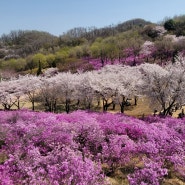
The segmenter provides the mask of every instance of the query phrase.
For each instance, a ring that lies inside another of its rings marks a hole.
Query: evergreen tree
[[[42,69],[40,59],[39,62],[37,73],[37,75],[38,77],[41,73],[42,75]]]

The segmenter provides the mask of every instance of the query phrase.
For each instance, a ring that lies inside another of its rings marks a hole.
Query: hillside
[[[12,75],[29,73],[36,74],[40,64],[41,71],[49,67],[58,67],[60,71],[66,71],[70,70],[73,72],[80,70],[86,71],[99,68],[107,64],[114,64],[118,63],[130,65],[136,65],[144,62],[165,63],[170,60],[173,60],[179,52],[184,53],[185,44],[184,31],[185,20],[184,16],[180,16],[165,21],[159,25],[140,19],[135,19],[124,22],[117,25],[113,25],[98,29],[94,27],[86,28],[81,27],[72,29],[63,34],[58,37],[52,35],[48,33],[34,30],[25,30],[12,31],[8,34],[2,35],[0,39],[0,70],[3,71],[2,75],[7,77],[9,72]]]

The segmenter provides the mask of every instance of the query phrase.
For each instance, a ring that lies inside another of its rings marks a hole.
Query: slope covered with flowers
[[[106,177],[112,175],[118,169],[122,171],[129,184],[134,185],[144,184],[156,185],[160,184],[166,179],[170,179],[173,174],[177,175],[181,180],[185,180],[184,162],[185,152],[185,119],[180,119],[151,117],[141,120],[120,114],[100,113],[94,113],[82,111],[78,111],[68,114],[58,114],[39,112],[41,113],[22,110],[23,111],[2,111],[0,114],[0,185],[23,184],[49,184],[56,185],[60,184],[71,185],[100,185],[109,183]]]

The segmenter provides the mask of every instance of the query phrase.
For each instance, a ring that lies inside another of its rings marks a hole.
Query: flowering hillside
[[[141,120],[121,114],[99,113],[94,113],[82,111],[78,111],[68,114],[58,114],[21,110],[23,111],[2,111],[0,115],[0,185],[18,185],[29,184],[56,185],[60,184],[71,185],[98,185],[109,184],[107,177],[112,177],[118,169],[122,174],[122,178],[131,185],[156,185],[161,184],[175,176],[184,182],[185,178],[184,162],[185,152],[185,119],[180,119],[151,117]]]

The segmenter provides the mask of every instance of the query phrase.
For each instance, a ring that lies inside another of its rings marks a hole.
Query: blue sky
[[[45,31],[57,36],[62,34],[68,30],[77,27],[89,27],[94,26],[98,28],[107,26],[112,24],[115,25],[122,22],[132,19],[137,18],[142,18],[148,21],[157,22],[162,21],[166,17],[172,17],[176,15],[180,15],[185,14],[185,0],[0,0],[0,37],[3,33],[7,34],[13,30],[32,30]]]

